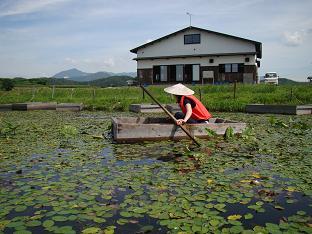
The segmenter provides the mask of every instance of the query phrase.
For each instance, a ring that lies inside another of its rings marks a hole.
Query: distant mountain
[[[278,78],[278,83],[279,85],[292,84],[296,84],[303,83],[305,82],[300,82],[296,81],[286,78]],[[264,77],[260,77],[260,83],[264,83]]]
[[[279,77],[278,82],[280,85],[285,84],[297,84],[302,82],[298,82],[287,78],[280,78]]]
[[[95,80],[88,82],[89,85],[96,86],[104,87],[119,86],[127,86],[127,81],[130,80],[134,80],[134,78],[129,76],[113,76],[105,78]]]
[[[116,73],[113,75],[118,76],[126,76],[135,77],[133,78],[137,77],[137,72],[123,72],[121,73]]]
[[[53,78],[64,78],[69,79],[75,81],[83,82],[87,82],[104,78],[106,78],[114,76],[125,76],[136,77],[136,72],[127,72],[117,73],[102,71],[103,72],[89,73],[83,72],[75,68],[72,69],[60,72],[54,75]]]
[[[79,70],[75,68],[74,68],[72,69],[71,69],[64,71],[58,73],[53,76],[53,78],[65,78],[67,79],[77,77],[83,77],[88,75],[91,73],[86,73]]]

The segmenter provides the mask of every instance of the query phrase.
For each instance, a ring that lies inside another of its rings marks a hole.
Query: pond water
[[[311,170],[312,158],[311,129],[312,121],[310,116],[256,115],[238,113],[215,113],[219,117],[248,123],[248,128],[243,134],[226,139],[222,136],[212,137],[208,140],[200,140],[202,147],[197,149],[187,140],[178,142],[166,141],[135,144],[116,144],[102,136],[109,136],[112,116],[127,116],[135,114],[97,112],[61,113],[50,111],[35,111],[31,112],[0,112],[0,233],[246,233],[312,233],[312,174]]]

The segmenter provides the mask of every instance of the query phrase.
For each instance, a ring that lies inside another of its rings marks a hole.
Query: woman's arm
[[[177,120],[176,124],[179,125],[186,123],[191,116],[192,114],[192,108],[190,103],[188,103],[185,105],[186,109],[186,113],[184,119],[181,119]]]

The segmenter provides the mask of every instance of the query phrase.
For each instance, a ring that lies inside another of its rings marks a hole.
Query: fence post
[[[96,96],[95,89],[93,87],[93,97],[92,97],[94,102],[95,99],[95,94]]]
[[[31,100],[32,102],[35,96],[36,89],[33,87],[32,90],[32,96]]]
[[[291,87],[290,97],[290,101],[292,101],[293,97],[293,88]]]
[[[52,99],[54,99],[55,85],[53,85],[52,90]]]
[[[72,101],[74,89],[73,87],[71,91],[71,96],[70,98]]]
[[[200,101],[202,101],[202,95],[201,88],[199,88],[199,91]]]
[[[234,99],[236,99],[236,92],[237,80],[235,80],[234,83]]]

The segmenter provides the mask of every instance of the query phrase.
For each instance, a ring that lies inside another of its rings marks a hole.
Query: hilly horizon
[[[54,75],[52,78],[65,79],[74,80],[72,81],[86,82],[114,76],[116,77],[119,76],[125,76],[136,77],[136,72],[127,72],[115,73],[111,72],[103,71],[92,73],[87,73],[74,68],[68,70],[62,71]]]

